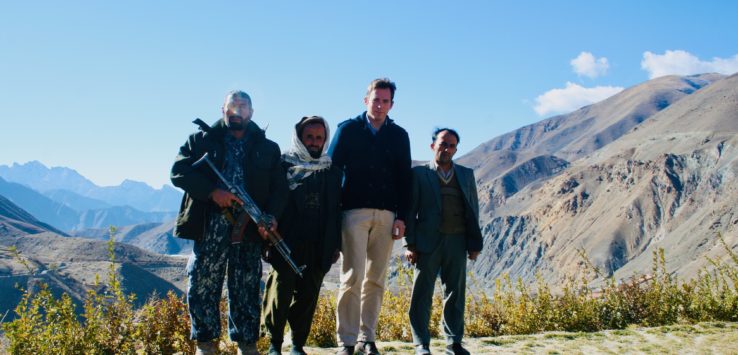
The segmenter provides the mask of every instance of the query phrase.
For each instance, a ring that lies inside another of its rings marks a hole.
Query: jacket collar
[[[437,171],[439,167],[437,165],[434,159],[432,159],[428,162],[428,166],[431,170],[436,171]],[[451,169],[454,170],[455,170],[456,165],[452,160],[451,165]]]
[[[434,160],[430,160],[425,166],[427,167],[426,172],[426,176],[434,190],[436,191],[436,202],[440,208],[441,207],[440,190],[440,185],[439,178],[437,174],[437,167]],[[471,205],[470,197],[470,192],[466,183],[467,177],[464,173],[462,169],[459,168],[457,164],[453,163],[452,170],[453,168],[456,178],[465,200],[470,207]]]
[[[367,117],[367,111],[364,111],[364,112],[353,119],[353,120],[358,122],[361,126],[362,127],[368,129],[367,124],[368,126]],[[382,125],[386,126],[393,125],[394,121],[391,119],[389,115],[388,115],[385,120],[384,124]]]

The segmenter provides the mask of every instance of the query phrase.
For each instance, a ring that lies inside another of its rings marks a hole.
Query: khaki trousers
[[[370,209],[352,209],[344,212],[342,224],[342,259],[340,280],[341,284],[338,294],[337,303],[337,337],[339,346],[350,346],[355,345],[357,341],[375,341],[375,332],[383,296],[387,269],[394,241],[391,235],[391,229],[395,217],[394,213],[386,210]]]

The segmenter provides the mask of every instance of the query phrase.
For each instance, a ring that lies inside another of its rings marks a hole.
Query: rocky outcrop
[[[538,156],[546,156],[551,155],[570,162],[583,157],[605,147],[667,107],[700,89],[725,77],[718,74],[703,74],[688,77],[666,76],[652,80],[625,90],[601,102],[585,107],[571,113],[552,117],[497,137],[479,146],[457,160],[462,164],[474,168],[478,179],[488,181],[495,179],[514,166]]]
[[[485,246],[482,259],[471,265],[474,272],[485,278],[497,278],[506,273],[531,282],[537,273],[553,284],[567,277],[587,273],[583,255],[608,275],[620,278],[650,271],[653,251],[665,249],[668,270],[684,277],[694,276],[699,268],[707,265],[706,256],[716,258],[725,257],[725,252],[716,235],[721,233],[730,247],[737,249],[738,200],[738,76],[734,75],[701,89],[700,82],[690,86],[692,93],[632,129],[625,135],[573,162],[563,171],[527,185],[503,199],[494,199],[494,193],[505,190],[492,184],[481,184],[480,195],[487,194],[494,208],[488,208],[483,219]]]
[[[504,204],[508,198],[530,184],[545,180],[562,172],[569,166],[568,162],[553,156],[537,156],[527,161],[517,165],[481,188],[484,192],[481,202],[481,211],[489,214],[493,213],[495,209]]]

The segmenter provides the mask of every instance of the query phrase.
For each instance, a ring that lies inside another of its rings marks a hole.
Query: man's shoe
[[[302,346],[299,346],[293,345],[291,349],[290,355],[307,355]]]
[[[461,344],[462,343],[454,343],[446,346],[446,354],[449,355],[470,355],[469,351],[466,350]]]
[[[195,354],[198,355],[214,355],[218,353],[218,342],[219,341],[215,340],[213,341],[201,342],[197,342],[196,346],[196,350]]]
[[[268,355],[281,355],[281,344],[277,344],[271,343],[270,344],[268,351]]]
[[[421,345],[416,345],[415,352],[416,355],[431,355],[430,349],[428,344],[423,344]]]
[[[240,355],[259,355],[256,344],[254,343],[248,343],[240,341],[238,342],[237,343],[238,347],[237,354]]]
[[[354,353],[354,346],[344,346],[335,354],[338,355],[353,355]]]
[[[381,355],[376,346],[375,342],[372,342],[360,341],[356,344],[356,348],[355,351],[357,354],[364,355]]]

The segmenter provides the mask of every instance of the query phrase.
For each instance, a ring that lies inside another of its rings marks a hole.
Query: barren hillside
[[[503,201],[485,218],[491,218],[484,224],[486,256],[472,267],[476,272],[488,278],[500,277],[505,272],[531,280],[538,271],[551,282],[581,272],[581,259],[576,250],[582,249],[598,267],[618,278],[629,276],[636,272],[646,273],[650,270],[652,251],[662,248],[666,251],[667,268],[685,277],[695,276],[697,269],[706,263],[705,257],[719,257],[725,253],[716,237],[720,231],[731,248],[738,248],[738,212],[736,208],[738,197],[738,75],[732,75],[681,99],[630,130],[627,134],[575,161],[559,175],[537,184],[531,184]],[[482,187],[489,200],[494,198]]]

